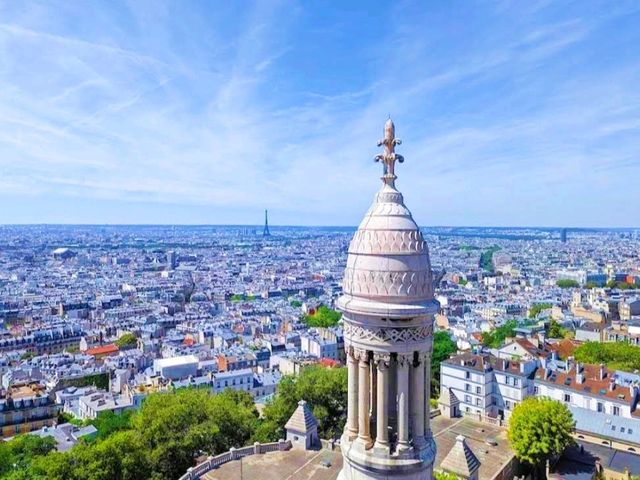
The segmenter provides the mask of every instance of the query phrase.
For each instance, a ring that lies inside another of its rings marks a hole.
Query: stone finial
[[[390,117],[389,117],[384,126],[384,137],[376,144],[379,146],[383,146],[383,152],[374,157],[375,162],[383,162],[383,176],[381,177],[384,183],[393,187],[396,178],[395,171],[395,162],[397,161],[401,163],[404,161],[404,156],[395,153],[395,146],[403,144],[401,140],[395,137],[395,127],[393,122]]]

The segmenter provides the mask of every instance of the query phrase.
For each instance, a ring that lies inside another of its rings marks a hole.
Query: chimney
[[[605,367],[603,363],[602,362],[599,366],[599,378],[600,380],[604,380],[606,376],[606,372]]]
[[[579,385],[580,384],[584,383],[585,378],[584,377],[584,369],[582,364],[578,362],[577,364],[576,362],[576,381]]]
[[[615,389],[616,383],[615,385],[615,380],[612,378],[610,381],[609,385],[609,389],[610,391],[614,391]]]

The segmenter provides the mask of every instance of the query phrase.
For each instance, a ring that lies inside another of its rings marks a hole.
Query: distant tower
[[[270,236],[270,233],[268,223],[268,210],[265,210],[265,221],[263,233],[263,236]]]
[[[432,274],[427,244],[395,184],[395,165],[404,159],[393,149],[402,142],[396,138],[393,122],[389,118],[384,127],[384,138],[378,143],[385,148],[375,159],[384,163],[383,184],[350,243],[343,283],[343,295],[336,304],[343,314],[344,336],[348,370],[348,409],[347,420],[341,443],[344,464],[337,480],[432,480],[436,448],[430,425],[430,404],[429,399],[434,315],[440,308],[433,295]]]
[[[167,267],[169,270],[173,270],[176,268],[177,264],[177,256],[175,251],[172,250],[167,252]]]
[[[561,242],[564,243],[568,242],[567,241],[567,229],[565,228],[563,228],[560,233]]]

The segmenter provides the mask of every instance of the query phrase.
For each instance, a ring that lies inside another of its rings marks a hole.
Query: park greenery
[[[487,271],[493,272],[494,269],[492,260],[495,253],[501,250],[501,247],[497,245],[493,245],[482,253],[480,259],[480,267]]]
[[[547,337],[554,339],[560,339],[571,338],[573,332],[563,327],[555,320],[551,320],[547,329]]]
[[[433,344],[431,366],[431,398],[438,398],[440,391],[440,365],[442,361],[446,360],[457,352],[457,347],[455,342],[451,338],[450,334],[446,331],[436,331],[433,337]]]
[[[640,370],[640,347],[634,346],[627,342],[608,342],[604,343],[598,342],[585,342],[578,347],[574,352],[574,356],[577,361],[585,363],[597,364],[601,363],[612,369],[618,369],[628,371]]]
[[[5,467],[0,472],[1,480],[147,480],[176,479],[194,464],[196,458],[204,453],[217,454],[248,443],[257,429],[259,418],[251,397],[248,393],[228,390],[218,395],[199,389],[184,389],[179,391],[152,394],[144,401],[140,410],[120,416],[113,414],[102,415],[94,422],[99,433],[94,441],[82,441],[65,453],[53,451],[52,439],[43,439],[30,435],[22,435],[0,446],[0,464]]]
[[[575,424],[572,415],[567,406],[558,401],[547,398],[529,397],[515,407],[510,417],[509,422],[508,438],[512,449],[519,460],[528,464],[534,469],[534,478],[538,477],[544,467],[546,460],[559,455],[569,446],[574,443],[572,435]]]
[[[483,332],[481,335],[483,345],[490,348],[500,348],[504,343],[506,339],[515,336],[515,330],[518,326],[518,322],[515,320],[509,320],[503,325],[488,332]]]
[[[544,303],[537,303],[532,305],[529,311],[529,318],[531,319],[535,318],[544,310],[545,310],[549,309],[553,307],[553,304],[546,302],[542,302]]]
[[[629,283],[622,281],[611,280],[606,283],[607,288],[624,290],[635,289],[640,289],[640,283]]]
[[[115,343],[117,347],[121,350],[130,349],[136,347],[137,343],[137,337],[132,333],[125,333],[117,339]]]
[[[255,295],[239,294],[234,294],[230,297],[230,301],[235,303],[245,301],[252,301],[256,299]]]
[[[302,301],[295,299],[294,299],[290,301],[290,306],[297,308],[298,308],[302,307],[303,303]]]
[[[72,386],[79,387],[94,386],[101,389],[106,390],[109,388],[109,374],[105,372],[106,373],[101,373],[68,379],[65,379],[60,383],[66,387]]]
[[[97,419],[88,421],[71,420],[68,415],[60,415],[59,422],[70,421],[78,426],[94,425],[99,433],[94,440],[83,440],[71,449],[63,453],[55,451],[55,441],[51,438],[42,438],[32,435],[21,435],[9,442],[0,442],[0,480],[176,480],[203,455],[214,455],[258,441],[276,441],[284,436],[284,426],[296,408],[300,399],[307,401],[319,423],[319,435],[324,438],[336,437],[341,433],[346,417],[347,391],[347,373],[345,368],[326,369],[319,367],[307,367],[297,377],[284,376],[272,401],[265,408],[264,417],[260,418],[249,393],[229,390],[215,396],[205,389],[182,389],[172,392],[155,393],[148,396],[139,411],[128,411],[121,414],[103,413]]]
[[[578,282],[576,280],[568,279],[560,279],[556,281],[556,286],[560,287],[561,288],[576,288],[580,286]]]
[[[273,401],[266,406],[263,413],[263,420],[256,431],[255,440],[263,442],[276,441],[281,438],[285,438],[284,426],[297,407],[301,398],[307,402],[318,422],[318,431],[321,438],[335,438],[341,434],[346,419],[347,397],[347,368],[323,368],[315,366],[304,368],[299,376],[283,376]]]
[[[312,314],[303,315],[303,322],[309,327],[332,327],[337,325],[341,318],[342,314],[323,305],[322,305]]]

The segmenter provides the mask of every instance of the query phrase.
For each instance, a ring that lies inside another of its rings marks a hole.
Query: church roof
[[[303,434],[307,433],[317,428],[318,424],[306,401],[302,400],[298,404],[298,406],[291,417],[285,425],[285,429],[294,431]]]
[[[440,465],[440,468],[448,472],[467,478],[471,477],[480,467],[480,462],[467,444],[464,436],[458,435],[455,443],[451,450],[443,460]]]

